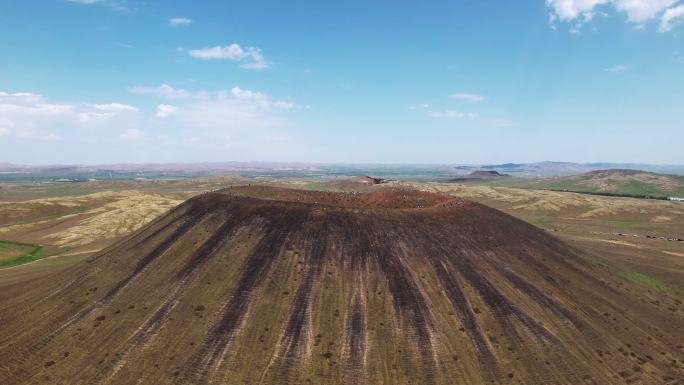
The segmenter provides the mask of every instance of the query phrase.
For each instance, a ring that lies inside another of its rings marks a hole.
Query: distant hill
[[[502,177],[508,177],[508,174],[503,174],[493,170],[478,170],[473,172],[463,177],[454,178],[449,180],[449,182],[467,182],[477,180],[501,178]]]
[[[479,171],[475,171],[468,175],[469,177],[474,178],[492,178],[510,176],[507,174],[500,173],[497,171],[492,171],[494,170],[489,171],[477,170]]]
[[[555,178],[550,181],[550,185],[569,190],[595,192],[622,193],[633,195],[676,196],[684,196],[684,177],[675,175],[662,174],[629,169],[615,169],[611,170],[599,170],[573,176]]]
[[[473,182],[499,186],[570,191],[592,193],[599,193],[636,196],[667,197],[684,197],[684,176],[665,174],[629,169],[612,169],[608,170],[598,170],[570,176],[542,178],[515,178],[493,179],[486,181],[479,181],[473,180]]]

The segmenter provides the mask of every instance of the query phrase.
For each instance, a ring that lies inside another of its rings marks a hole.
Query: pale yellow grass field
[[[116,238],[131,233],[183,201],[170,198],[155,193],[127,190],[123,191],[100,192],[81,196],[60,197],[30,200],[22,202],[0,203],[0,214],[9,215],[17,215],[17,213],[41,213],[52,206],[85,208],[82,212],[41,219],[40,214],[36,214],[37,219],[11,225],[0,227],[0,237],[12,238],[23,233],[36,232],[40,237],[33,240],[37,243],[54,245],[73,248]],[[43,228],[53,227],[58,230],[53,232],[43,230]]]
[[[120,192],[116,200],[101,207],[87,212],[94,215],[83,220],[78,224],[70,228],[45,237],[60,246],[81,246],[101,240],[114,238],[128,234],[138,229],[150,221],[182,202],[182,201],[168,198],[155,194],[132,191]]]
[[[505,203],[513,211],[526,211],[532,213],[558,213],[565,210],[576,211],[577,218],[596,218],[623,215],[638,215],[649,222],[658,223],[664,223],[679,220],[684,216],[684,204],[666,201],[600,196],[574,193],[539,190],[532,190],[500,187],[478,186],[455,184],[421,183],[404,182],[400,184],[426,191],[439,192],[477,200],[484,199]]]

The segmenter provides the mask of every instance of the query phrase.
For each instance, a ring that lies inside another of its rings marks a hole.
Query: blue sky
[[[485,163],[542,161],[684,163],[684,0],[362,1],[232,1],[39,0],[3,1],[0,9],[0,162],[36,164],[64,163],[247,161],[337,162],[352,163]]]

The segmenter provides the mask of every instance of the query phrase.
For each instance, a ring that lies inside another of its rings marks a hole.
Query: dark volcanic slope
[[[459,199],[425,193],[388,190],[365,194],[333,194],[251,187],[226,190],[193,198],[142,230],[84,263],[49,280],[4,286],[0,292],[0,384],[155,384],[430,384],[517,383],[542,384],[676,383],[684,380],[683,321],[678,316],[625,295],[634,288],[591,260],[532,226],[487,207]]]

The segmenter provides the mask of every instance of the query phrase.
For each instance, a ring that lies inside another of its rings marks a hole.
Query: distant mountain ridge
[[[125,163],[95,165],[73,164],[31,165],[20,165],[8,163],[0,163],[0,174],[19,174],[55,177],[73,176],[88,177],[101,177],[110,173],[117,174],[154,174],[184,177],[211,175],[266,175],[270,173],[295,177],[335,177],[373,175],[385,179],[404,179],[419,178],[428,180],[447,179],[463,176],[480,171],[491,171],[516,177],[530,178],[567,176],[608,169],[630,169],[676,175],[684,175],[684,165],[663,165],[608,163],[580,163],[546,161],[533,163],[470,164],[351,164],[284,162],[215,162],[193,163],[147,163],[143,164]]]
[[[458,170],[465,173],[475,171],[479,169],[492,170],[521,177],[541,177],[564,176],[575,175],[595,171],[613,169],[629,169],[650,172],[662,173],[678,175],[684,175],[684,165],[659,165],[635,163],[606,163],[602,162],[594,163],[581,163],[563,162],[543,161],[545,162],[527,163],[510,163],[491,165],[478,165],[456,166]]]

